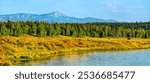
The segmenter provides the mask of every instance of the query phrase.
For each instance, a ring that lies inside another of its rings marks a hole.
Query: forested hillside
[[[150,38],[150,22],[131,23],[81,23],[83,24],[77,23],[55,23],[51,24],[46,22],[33,22],[29,21],[25,22],[15,22],[10,21],[6,22],[0,22],[0,36],[18,36],[29,35],[39,37],[55,36],[60,35],[66,36],[79,37],[115,37],[120,37],[127,38],[125,37],[142,38]]]

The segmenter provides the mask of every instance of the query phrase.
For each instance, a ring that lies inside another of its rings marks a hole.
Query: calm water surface
[[[88,51],[84,52],[78,52],[74,54],[64,54],[58,55],[47,60],[30,61],[14,61],[15,64],[20,66],[24,65],[25,66],[150,66],[150,50],[134,50],[130,51],[96,51],[92,52]]]

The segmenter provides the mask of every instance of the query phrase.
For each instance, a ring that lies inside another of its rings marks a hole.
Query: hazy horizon
[[[137,22],[144,21],[142,22],[150,21],[150,7],[149,5],[150,1],[148,0],[85,0],[62,0],[64,1],[56,0],[1,0],[0,7],[0,15],[11,14],[21,13],[40,14],[50,13],[56,11],[62,12],[63,13],[69,16],[74,17],[81,18],[88,17],[92,17],[102,19],[109,19],[116,20],[122,22],[134,22],[139,21]]]

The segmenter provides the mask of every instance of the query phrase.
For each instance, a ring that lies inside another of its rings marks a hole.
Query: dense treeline
[[[55,23],[51,24],[46,22],[33,22],[29,21],[25,22],[15,22],[9,21],[7,22],[0,22],[0,36],[17,36],[28,35],[41,37],[52,36],[62,35],[65,36],[82,37],[117,37],[126,37],[143,38],[150,38],[150,24],[149,22],[143,23],[142,22],[138,23],[87,23],[83,24],[75,23],[61,23],[59,24]]]
[[[119,27],[133,28],[137,29],[136,28],[150,29],[150,22],[141,22],[129,23],[125,22],[122,22],[118,23],[94,23],[94,24],[99,25],[103,26],[101,25],[105,26],[109,26],[114,28]],[[87,22],[87,24],[88,24],[88,23]]]

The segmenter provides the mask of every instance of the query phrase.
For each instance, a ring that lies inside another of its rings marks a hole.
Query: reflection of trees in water
[[[14,65],[23,66],[33,66],[37,64],[38,66],[39,62],[41,64],[46,64],[46,61],[44,60],[13,60],[15,61],[11,61]]]
[[[82,51],[72,52],[62,53],[56,54],[52,54],[52,56],[46,59],[42,60],[12,60],[12,62],[13,64],[22,66],[23,65],[28,65],[26,66],[35,65],[33,66],[37,65],[44,64],[42,65],[49,63],[54,64],[54,66],[56,65],[60,65],[71,64],[78,65],[80,63],[84,63],[88,61],[87,58],[88,60],[87,56],[90,56],[91,59],[94,58],[92,59],[97,58],[89,55],[91,54],[98,53],[102,53],[104,55],[108,53],[115,53],[113,52],[118,53],[122,53],[126,52],[125,53],[129,51],[130,52],[132,51],[126,50],[118,50],[120,51],[116,50],[118,51],[114,50],[113,51],[107,50],[90,50],[88,51]],[[110,56],[108,60],[108,58],[105,59],[104,57],[102,58],[103,60],[101,61],[106,60],[109,61],[110,57],[112,60],[112,57],[115,61],[115,56]],[[137,52],[140,50],[133,50],[133,52]],[[98,56],[101,57],[103,56]],[[101,59],[100,57],[99,59]]]
[[[68,61],[70,63],[71,63],[78,59],[77,57],[87,56],[88,55],[90,51],[79,51],[77,52],[72,52],[62,53],[56,54],[52,54],[52,56],[46,59],[42,60],[12,60],[11,62],[15,65],[21,65],[19,66],[28,65],[28,66],[32,65],[45,64],[49,61],[55,61],[63,59],[64,57],[69,60],[65,60]]]

